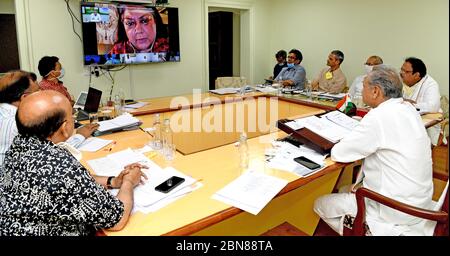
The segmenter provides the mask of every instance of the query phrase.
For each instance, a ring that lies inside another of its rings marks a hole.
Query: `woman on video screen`
[[[121,5],[119,8],[120,22],[119,27],[118,40],[114,45],[110,52],[112,54],[135,53],[162,52],[166,52],[169,50],[169,46],[167,34],[167,31],[156,8],[152,7],[125,5]]]

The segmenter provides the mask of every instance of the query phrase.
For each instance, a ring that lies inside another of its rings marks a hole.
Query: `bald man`
[[[363,80],[372,69],[374,66],[378,65],[383,64],[383,61],[381,57],[375,55],[369,57],[364,64],[365,74],[356,77],[349,89],[349,94],[353,101],[354,100],[358,99],[362,100]]]
[[[39,90],[39,87],[36,82],[36,75],[34,74],[19,70],[9,72],[0,78],[0,165],[3,163],[4,155],[9,148],[15,136],[18,134],[16,126],[15,116],[17,109],[17,107],[20,103],[22,99],[31,93]],[[86,138],[90,137],[93,132],[98,128],[98,124],[88,124],[77,129],[75,134],[68,139],[66,144],[76,148],[80,146]],[[78,151],[74,149],[73,152]]]
[[[65,96],[55,91],[49,90],[32,93],[21,101],[16,116],[16,121],[19,134],[14,140],[10,148],[6,153],[3,169],[0,173],[0,235],[10,236],[15,235],[92,235],[99,229],[121,230],[125,225],[133,208],[133,190],[140,182],[142,176],[146,177],[141,171],[142,166],[136,163],[126,167],[119,176],[111,179],[107,177],[91,176],[87,170],[65,149],[56,145],[66,140],[73,132],[74,126],[71,104]],[[106,186],[120,189],[116,198],[105,189]]]

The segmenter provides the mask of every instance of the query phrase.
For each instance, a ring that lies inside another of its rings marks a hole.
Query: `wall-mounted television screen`
[[[111,3],[81,2],[82,32],[84,56],[84,65],[118,65],[144,63],[167,62],[180,62],[180,56],[178,18],[178,9],[176,8],[146,6],[132,3]]]

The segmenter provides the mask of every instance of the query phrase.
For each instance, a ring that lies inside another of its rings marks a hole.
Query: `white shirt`
[[[431,112],[433,113],[438,112],[442,112],[440,104],[440,98],[439,85],[431,76],[427,75],[409,89],[413,92],[409,94],[404,90],[403,98],[413,100],[417,103],[413,105],[419,109],[421,113],[426,112]],[[440,132],[440,128],[439,124],[429,128],[427,131],[430,137],[432,145],[436,145],[439,137]]]
[[[368,75],[366,73],[365,75],[361,75],[355,78],[352,84],[349,89],[349,94],[352,99],[357,98],[362,98],[363,82],[364,78]]]
[[[417,108],[422,112],[438,112],[440,109],[440,98],[441,96],[439,90],[439,85],[431,76],[427,75],[418,82],[412,86],[413,92],[408,96],[405,92],[403,96],[406,99],[414,100],[417,103],[413,105]]]
[[[408,204],[427,209],[431,209],[433,191],[432,172],[432,163],[430,142],[420,116],[414,107],[409,103],[399,98],[388,100],[373,109],[363,118],[358,126],[347,136],[334,146],[331,152],[332,160],[340,162],[349,162],[364,159],[361,175],[357,179],[363,182],[363,186],[388,197]],[[366,220],[373,235],[397,235],[404,232],[411,234],[422,232],[416,230],[410,231],[411,227],[420,222],[421,219],[405,214],[366,199]]]
[[[5,103],[0,103],[0,165],[2,165],[6,152],[9,148],[14,138],[18,133],[16,124],[15,119],[15,115],[17,111],[17,107],[13,105]]]
[[[0,103],[0,167],[3,163],[6,151],[8,150],[18,132],[16,124],[15,117],[17,111],[17,107],[13,105],[5,103]],[[81,145],[84,141],[85,137],[79,134],[75,134],[69,138],[66,142],[75,148]]]

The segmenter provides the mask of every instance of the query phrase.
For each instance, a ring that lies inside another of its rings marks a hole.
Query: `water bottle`
[[[115,95],[114,100],[114,106],[115,116],[120,116],[122,114],[122,110],[120,97],[119,95]]]
[[[239,139],[239,146],[238,144],[239,150],[240,164],[240,168],[243,170],[247,169],[249,164],[249,156],[247,140],[247,136],[245,132],[242,132]]]
[[[119,93],[120,105],[122,109],[122,112],[125,106],[125,94],[122,88],[121,90],[120,88]]]
[[[159,150],[162,149],[161,126],[160,118],[160,114],[158,112],[154,117],[153,127],[154,135],[152,144],[152,148],[155,150]]]
[[[118,94],[115,95],[114,106],[115,111],[116,115],[117,116],[121,115],[123,112],[125,105],[125,95],[122,89],[120,89],[118,93]]]

